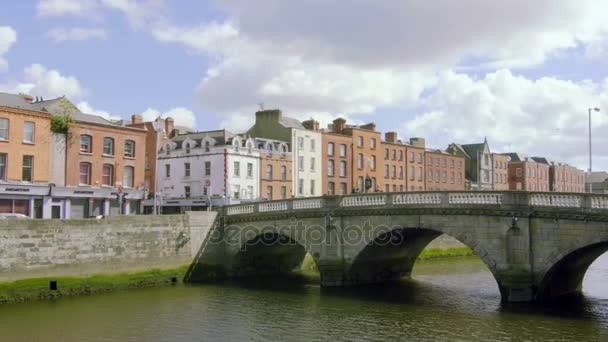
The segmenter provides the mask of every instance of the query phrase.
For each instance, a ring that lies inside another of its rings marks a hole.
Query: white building
[[[206,200],[211,199],[213,204],[224,204],[237,202],[243,200],[254,200],[259,198],[260,171],[259,166],[259,153],[252,138],[245,138],[225,130],[218,130],[177,135],[164,144],[159,152],[157,168],[158,183],[163,206],[188,207],[206,206]]]

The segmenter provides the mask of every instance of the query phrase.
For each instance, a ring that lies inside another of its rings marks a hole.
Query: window
[[[34,143],[35,127],[35,123],[26,121],[25,123],[24,121],[24,135],[23,142],[28,143]]]
[[[455,167],[455,162],[452,158],[450,161],[450,167],[453,168]]]
[[[440,166],[440,159],[441,158],[437,157],[436,162],[436,166]]]
[[[334,176],[334,160],[328,160],[328,168],[327,173],[328,171],[328,176]]]
[[[125,143],[124,157],[130,158],[134,158],[135,156],[135,142],[131,140],[126,140]]]
[[[79,166],[80,166],[80,174],[79,183],[82,185],[90,185],[91,183],[91,164],[87,162],[81,162]]]
[[[186,154],[190,154],[191,152],[191,147],[189,143],[186,143],[185,146],[185,152]]]
[[[521,177],[521,168],[516,168],[516,175],[517,177]]]
[[[364,145],[364,140],[362,136],[358,136],[357,139],[357,146],[359,147],[363,147]]]
[[[34,157],[30,155],[25,155],[24,154],[23,159],[22,180],[25,181],[30,182],[32,181],[33,171],[34,161]]]
[[[423,161],[423,155],[422,153],[418,153],[418,163],[421,163],[422,165]]]
[[[462,173],[458,173],[458,184],[462,184]]]
[[[394,148],[392,151],[392,160],[396,160],[396,151]]]
[[[442,179],[443,183],[447,183],[447,171],[443,171],[443,177]]]
[[[266,193],[266,195],[267,199],[272,200],[273,200],[273,187],[271,186],[267,186]]]
[[[247,163],[247,176],[248,178],[252,178],[253,176],[253,163]]]
[[[357,188],[359,192],[363,192],[364,187],[364,183],[363,178],[364,177],[360,176],[358,178],[358,184],[357,182],[358,187],[359,188]]]
[[[272,180],[273,178],[273,166],[270,164],[268,164],[266,168],[266,177],[268,180]]]
[[[327,152],[328,156],[333,156],[334,154],[334,143],[328,143],[328,147]]]
[[[7,178],[7,154],[5,153],[0,153],[0,180],[6,180]]]
[[[401,149],[399,152],[399,161],[402,161],[403,159],[403,152]]]
[[[167,156],[170,155],[170,146],[168,143],[165,147],[165,152]]]
[[[303,195],[304,184],[304,180],[302,179],[298,179],[298,193],[299,195]]]
[[[341,144],[340,147],[340,157],[346,157],[346,154],[347,148],[346,144]]]
[[[434,170],[430,169],[428,171],[428,181],[432,181],[433,179],[433,171]]]
[[[420,167],[418,169],[418,180],[421,181],[423,180],[423,169],[424,168]]]
[[[488,155],[484,155],[484,164],[485,166],[489,166],[489,157]]]
[[[103,154],[106,155],[114,155],[114,139],[109,137],[104,137],[103,142]]]
[[[233,173],[235,177],[240,177],[240,162],[236,161],[233,164],[234,168]]]
[[[410,152],[409,155],[409,160],[410,162],[414,162],[414,152]]]
[[[409,178],[410,180],[414,180],[415,178],[415,168],[414,166],[410,166]]]
[[[371,155],[370,166],[371,170],[375,170],[376,168],[376,157],[374,154],[372,157]]]
[[[209,152],[210,150],[210,143],[211,142],[207,141],[205,143],[205,152]]]
[[[211,174],[211,162],[209,161],[205,161],[204,164],[205,172],[205,176],[210,176]]]
[[[458,169],[461,169],[462,167],[462,160],[459,160],[458,163]]]
[[[83,153],[92,153],[92,137],[89,135],[81,135],[80,138],[80,152]]]
[[[347,165],[346,161],[340,161],[340,177],[346,177],[346,173]]]
[[[403,167],[401,165],[399,168],[399,179],[403,179],[404,177],[403,171]]]
[[[440,175],[440,171],[438,170],[436,170],[435,177],[435,182],[438,183],[441,181]]]
[[[455,183],[455,173],[453,172],[451,172],[450,177],[450,183],[453,184]]]
[[[253,186],[247,186],[247,198],[253,199]]]
[[[390,169],[389,165],[385,165],[385,178],[389,178],[390,176]]]
[[[281,186],[281,199],[286,199],[287,197],[287,190],[286,186]]]
[[[190,177],[191,173],[191,164],[189,162],[185,162],[187,163],[184,163],[184,177]]]
[[[387,148],[386,147],[385,152],[384,159],[387,160],[389,159],[390,153],[389,149]]]
[[[328,185],[328,195],[335,195],[335,183],[333,182],[329,182]]]
[[[428,159],[428,165],[432,166],[433,164],[433,160],[432,156],[429,156]]]
[[[171,169],[170,164],[165,164],[165,172],[166,178],[169,178],[171,175]]]
[[[315,180],[313,179],[311,180],[310,181],[310,193],[311,195],[315,195]]]
[[[346,195],[347,193],[347,184],[343,182],[341,183],[340,184],[340,195]]]
[[[376,147],[376,140],[375,138],[371,138],[370,143],[370,147],[371,149],[375,149]]]
[[[191,187],[189,186],[184,186],[184,190],[185,198],[190,198],[191,196]]]
[[[123,186],[127,188],[132,188],[133,186],[134,168],[130,166],[126,166],[124,169],[123,176]]]
[[[445,157],[443,160],[443,167],[447,167],[447,160]]]
[[[359,154],[358,157],[357,166],[358,164],[358,169],[363,169],[363,154]]]
[[[394,164],[392,167],[392,177],[393,179],[396,178],[397,174],[396,176],[396,167]]]
[[[300,171],[304,171],[305,167],[304,169],[304,157],[302,156],[301,155],[298,159],[299,164],[298,167]]]
[[[0,118],[0,140],[4,140],[5,141],[9,139],[9,120],[5,118]]]
[[[311,157],[310,162],[310,169],[311,171],[315,171],[315,158],[313,157]]]
[[[386,193],[390,192],[390,185],[389,184],[385,184],[385,192],[388,192]]]
[[[377,178],[373,177],[371,179],[371,191],[376,191],[376,179]]]
[[[114,169],[113,165],[109,164],[104,164],[102,168],[102,184],[108,186],[113,186],[114,180],[113,182],[114,176]]]
[[[286,181],[287,177],[287,171],[286,166],[281,166],[280,171],[280,176],[282,181]]]
[[[241,197],[240,194],[240,184],[239,186],[238,184],[233,186],[233,198],[235,198],[237,199]]]
[[[304,149],[304,138],[302,137],[298,137],[298,143],[299,149]]]
[[[311,149],[309,150],[314,151],[316,150],[316,143],[315,139],[311,139],[310,141],[311,145]]]

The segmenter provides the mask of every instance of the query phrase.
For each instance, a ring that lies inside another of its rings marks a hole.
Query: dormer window
[[[167,156],[170,155],[170,146],[168,143],[165,147],[165,153]]]
[[[186,143],[185,146],[185,152],[186,154],[190,154],[191,152],[191,147],[189,143]]]
[[[207,141],[205,143],[205,152],[209,152],[210,150],[210,143],[211,142]]]

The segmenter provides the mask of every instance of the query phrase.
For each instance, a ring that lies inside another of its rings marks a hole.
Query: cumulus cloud
[[[39,16],[62,16],[66,15],[79,16],[91,16],[98,5],[96,0],[39,0],[37,7],[37,12]]]
[[[588,81],[575,82],[548,77],[541,78],[534,80],[515,75],[506,69],[487,74],[482,79],[475,79],[470,76],[449,71],[441,73],[434,92],[425,99],[426,110],[407,123],[403,129],[406,134],[427,136],[439,147],[445,147],[451,142],[469,143],[483,140],[486,135],[494,149],[500,152],[513,151],[545,156],[556,160],[569,161],[583,168],[587,149],[587,108],[597,106],[608,109],[608,78],[600,83]],[[604,166],[608,166],[608,136],[598,133],[608,131],[608,115],[605,111],[593,114],[593,127],[595,133],[596,156],[603,160]]]
[[[118,120],[123,119],[119,116],[110,114],[110,113],[106,111],[93,108],[87,101],[81,101],[75,106],[82,112],[87,114],[91,114],[100,116],[108,120]]]
[[[173,118],[176,126],[181,126],[192,129],[196,129],[196,116],[193,111],[183,107],[177,107],[166,111],[162,112],[156,109],[152,108],[147,109],[141,114],[144,121],[152,121],[159,117],[165,118],[169,117]]]
[[[8,62],[3,58],[3,54],[5,54],[17,40],[17,34],[15,30],[9,26],[0,26],[0,72],[6,71],[8,67]]]
[[[34,64],[24,69],[24,80],[14,86],[13,92],[21,92],[49,98],[59,97],[65,95],[69,98],[74,99],[80,98],[86,94],[85,90],[81,85],[78,79],[73,76],[67,76],[63,75],[57,70],[48,68],[40,64]]]
[[[87,28],[75,27],[70,29],[62,28],[56,28],[51,30],[47,33],[47,37],[56,43],[60,42],[69,41],[82,41],[95,39],[104,40],[108,38],[108,33],[105,29],[97,28]]]

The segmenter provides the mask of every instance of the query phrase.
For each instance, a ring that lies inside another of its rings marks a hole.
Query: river
[[[321,289],[318,285],[280,281],[275,279],[228,285],[203,285],[142,289],[91,296],[64,298],[55,301],[0,305],[0,341],[301,341],[411,341],[415,340],[450,341],[531,341],[548,340],[571,341],[608,341],[608,254],[604,254],[592,265],[585,278],[583,294],[542,308],[534,305],[501,305],[497,286],[490,273],[478,258],[469,258],[417,263],[413,279],[389,285],[347,289]]]

